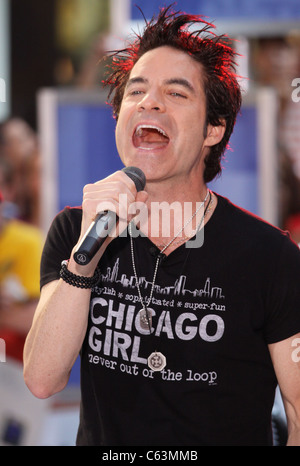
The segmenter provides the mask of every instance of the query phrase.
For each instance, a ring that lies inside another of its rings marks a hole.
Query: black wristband
[[[74,274],[68,270],[67,266],[68,262],[67,260],[63,260],[61,264],[60,277],[67,283],[73,286],[80,288],[87,289],[91,289],[95,287],[99,281],[100,277],[100,272],[98,268],[99,267],[97,267],[93,276],[94,277],[87,277]]]

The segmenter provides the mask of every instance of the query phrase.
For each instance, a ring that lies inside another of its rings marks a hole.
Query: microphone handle
[[[80,265],[85,265],[89,263],[92,259],[116,224],[117,217],[115,213],[110,211],[105,212],[97,214],[96,218],[91,224],[78,246],[74,254],[74,260]],[[99,236],[99,231],[103,233]]]
[[[117,216],[116,213],[109,211],[104,211],[106,212],[99,213],[91,224],[74,253],[74,258],[77,263],[84,266],[90,262],[116,224],[117,220]],[[143,190],[145,186],[146,180],[145,176],[141,169],[134,167],[125,167],[122,171],[130,178],[132,179],[138,192],[139,191]]]

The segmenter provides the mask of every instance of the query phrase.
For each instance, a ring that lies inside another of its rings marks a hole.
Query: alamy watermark
[[[296,88],[292,91],[291,97],[293,102],[297,103],[300,102],[300,78],[294,78],[291,85],[292,86]]]
[[[292,352],[292,358],[293,362],[297,363],[300,362],[300,339],[299,337],[292,339],[292,347],[296,347]]]
[[[6,101],[6,84],[4,79],[2,78],[0,78],[0,102],[5,103]]]
[[[198,248],[202,246],[204,241],[204,223],[205,211],[203,202],[197,202],[194,205],[191,201],[182,203],[178,202],[169,203],[165,201],[163,202],[152,202],[150,212],[146,203],[138,202],[133,202],[128,206],[126,194],[120,194],[119,197],[120,214],[119,225],[115,216],[114,220],[106,221],[105,214],[108,210],[116,215],[114,204],[100,203],[97,210],[104,215],[100,222],[96,225],[96,231],[99,236],[104,237],[108,236],[113,237],[119,236],[123,237],[127,235],[127,229],[123,227],[128,224],[131,218],[135,218],[132,224],[131,233],[132,237],[136,237],[145,233],[153,238],[167,238],[174,237],[174,241],[182,239],[187,248]],[[110,225],[117,225],[116,229],[112,229]],[[105,229],[102,225],[105,224]]]
[[[2,362],[6,362],[6,346],[5,339],[4,341],[1,337],[0,339],[0,363]]]

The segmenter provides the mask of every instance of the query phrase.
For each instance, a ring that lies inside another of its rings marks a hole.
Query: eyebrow
[[[196,93],[194,88],[190,82],[187,79],[183,78],[171,78],[164,81],[165,86],[166,85],[170,85],[175,84],[182,86],[194,94]],[[129,79],[126,85],[126,88],[137,83],[146,84],[150,83],[149,82],[147,78],[142,77],[135,77]]]
[[[184,78],[172,78],[167,80],[164,82],[168,85],[176,84],[184,87],[188,90],[195,94],[195,90],[191,83],[186,79]]]
[[[147,84],[148,82],[149,81],[145,78],[141,77],[134,77],[136,78],[131,78],[127,81],[126,88],[127,88],[131,85],[138,83],[142,83]]]

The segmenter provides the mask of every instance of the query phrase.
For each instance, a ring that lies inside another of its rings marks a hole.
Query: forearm
[[[30,390],[39,398],[45,398],[63,389],[67,383],[71,369],[79,353],[86,331],[90,297],[90,290],[76,288],[60,280],[57,282],[49,284],[42,301],[38,307],[31,329],[27,337],[24,350],[24,378]]]
[[[287,419],[288,437],[287,446],[300,446],[300,366],[300,362],[295,352],[295,346],[300,338],[300,332],[282,341],[269,345],[270,352],[277,378],[281,393]]]
[[[40,398],[46,398],[62,390],[68,382],[69,376],[74,363],[79,354],[86,333],[91,294],[91,289],[80,288],[67,283],[61,279],[43,286],[40,300],[34,316],[33,323],[27,337],[24,349],[24,378],[27,385],[34,395]],[[100,259],[106,247],[107,240],[89,264],[85,266],[78,265],[73,259],[74,246],[68,266],[69,271],[77,276],[92,277]]]
[[[300,446],[300,427],[296,428],[289,429],[288,439],[287,442],[287,446]]]
[[[297,403],[293,406],[292,406],[288,403],[286,403],[287,423],[288,433],[287,446],[300,446],[300,415],[298,407],[299,403]]]

